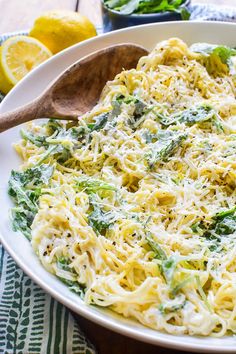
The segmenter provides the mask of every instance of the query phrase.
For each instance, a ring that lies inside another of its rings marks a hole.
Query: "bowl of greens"
[[[103,17],[104,31],[106,32],[120,28],[155,22],[185,20],[189,19],[190,15],[188,8],[191,0],[101,0],[102,5]]]

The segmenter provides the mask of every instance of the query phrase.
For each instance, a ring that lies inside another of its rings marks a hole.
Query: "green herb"
[[[155,258],[162,260],[167,260],[167,258],[166,254],[163,249],[159,246],[159,244],[155,242],[151,236],[152,235],[148,235],[146,238],[148,244],[154,253],[155,254]]]
[[[103,113],[95,117],[95,123],[92,123],[88,124],[88,128],[92,131],[98,131],[104,128],[107,122],[109,117],[109,113]]]
[[[142,137],[144,140],[146,144],[157,142],[155,141],[158,139],[158,135],[150,132],[149,130],[145,130],[142,135]]]
[[[202,220],[199,221],[193,224],[191,228],[194,233],[197,233],[208,241],[210,242],[209,247],[210,251],[216,251],[221,249],[220,246],[221,246],[222,238],[223,237],[230,235],[236,232],[236,206],[234,208],[218,213],[212,218],[213,222],[208,226],[205,225]]]
[[[232,208],[222,212],[217,213],[214,218],[214,219],[218,220],[222,220],[227,217],[232,216],[236,213],[236,207],[234,207]]]
[[[187,139],[187,134],[183,134],[179,133],[175,134],[170,131],[162,131],[162,132],[158,134],[158,141],[152,144],[151,151],[145,155],[149,166],[152,169],[158,161],[167,162],[169,158],[170,157],[171,157],[178,148],[181,147],[183,141]]]
[[[82,299],[84,298],[85,290],[85,286],[76,281],[70,280],[67,279],[60,276],[57,277],[62,281],[62,282],[68,286],[70,290],[77,293]],[[74,269],[69,266],[70,262],[68,258],[63,257],[59,257],[57,261],[57,267],[61,269],[68,272],[73,276],[77,276],[77,275]]]
[[[135,106],[135,108],[133,114],[133,118],[135,121],[136,122],[144,115],[147,107],[147,104],[141,100],[135,97],[134,98],[133,102]]]
[[[228,235],[233,234],[236,230],[236,216],[228,216],[221,220],[218,220],[215,224],[215,233],[219,235]]]
[[[174,273],[176,269],[177,265],[179,261],[179,259],[175,256],[174,255],[170,257],[162,262],[162,266],[161,266],[163,274],[168,284],[172,284]]]
[[[35,135],[29,132],[22,129],[21,132],[21,136],[23,140],[29,141],[38,147],[45,146],[43,147],[48,147],[48,145],[46,141],[46,136],[43,136]]]
[[[62,127],[58,130],[51,136],[47,137],[46,141],[48,145],[48,149],[46,151],[41,157],[40,161],[36,164],[39,165],[50,157],[54,157],[60,164],[66,161],[70,158],[73,151],[78,145],[85,138],[86,132],[84,127],[72,127],[67,130]]]
[[[66,130],[62,125],[55,121],[49,121],[47,125],[47,129],[52,135],[44,136],[35,135],[26,131],[22,130],[21,135],[24,140],[29,141],[39,147],[43,146],[47,150],[42,155],[37,165],[41,165],[46,160],[50,157],[54,157],[59,163],[67,161],[70,158],[73,151],[81,142],[85,139],[87,132],[84,127],[72,127]]]
[[[132,128],[137,128],[140,122],[139,121],[146,112],[147,106],[147,104],[138,98],[138,97],[130,95],[126,96],[122,95],[118,95],[115,100],[112,101],[112,105],[113,109],[112,112],[112,116],[116,116],[120,114],[121,112],[121,107],[123,103],[126,104],[130,104],[134,105],[134,110],[132,115],[130,118],[129,122]]]
[[[93,205],[94,209],[93,212],[90,213],[88,217],[89,223],[95,231],[96,233],[100,234],[105,231],[112,226],[117,219],[117,215],[114,213],[110,211],[106,212],[104,211],[98,206]]]
[[[178,123],[184,123],[189,126],[190,126],[204,122],[211,121],[216,125],[217,117],[215,110],[212,107],[207,104],[202,104],[197,106],[196,106],[185,110],[177,114],[166,117],[160,114],[156,114],[156,118],[157,117],[159,122],[166,127],[177,124]]]
[[[201,285],[200,278],[199,276],[194,277],[196,278],[197,288],[200,295],[206,307],[209,311],[210,312],[212,313],[212,309],[209,303],[206,295]]]
[[[81,176],[76,181],[76,186],[80,189],[81,189],[85,190],[88,194],[95,193],[96,193],[101,190],[116,191],[117,191],[117,188],[116,187],[101,180],[92,178],[91,177]]]
[[[88,124],[88,128],[92,131],[98,131],[104,128],[109,120],[111,120],[115,117],[116,117],[121,113],[122,109],[121,110],[122,106],[123,103],[127,104],[131,104],[131,103],[135,105],[134,113],[132,118],[136,121],[144,114],[144,111],[146,107],[146,104],[134,96],[128,95],[129,96],[119,95],[112,101],[112,110],[109,112],[103,113],[94,118],[96,123],[92,123]]]
[[[194,124],[208,121],[213,119],[214,117],[215,119],[216,114],[213,108],[210,106],[206,104],[204,105],[202,105],[191,108],[184,111],[179,115],[179,121],[185,123],[185,124],[190,126]]]
[[[171,293],[172,296],[176,296],[180,290],[184,287],[190,282],[193,280],[193,277],[189,277],[185,279],[174,287],[172,288]]]
[[[236,50],[226,46],[210,45],[212,44],[202,43],[194,43],[190,48],[191,51],[202,54],[202,56],[206,58],[207,59],[211,58],[218,57],[223,64],[227,65],[228,68],[230,72],[230,74],[235,75],[236,73],[232,59],[232,56],[236,56]],[[214,68],[209,67],[210,71],[214,70]]]
[[[212,225],[208,228],[207,233],[212,232],[212,231],[218,235],[222,236],[223,235],[229,235],[235,232],[236,230],[236,214],[235,216],[236,211],[236,207],[233,208],[219,213],[218,213],[213,217],[213,221]]]
[[[230,217],[226,217],[223,221],[219,221],[216,225],[215,232],[220,235],[220,234],[224,235],[228,235],[233,234],[236,230],[236,216],[232,216]]]
[[[176,312],[184,308],[184,307],[186,303],[185,296],[183,295],[179,295],[173,300],[169,301],[165,303],[160,304],[159,309],[159,310],[162,314],[163,315],[170,314],[168,313]]]
[[[31,226],[35,216],[35,211],[32,212],[32,211],[25,209],[21,207],[16,207],[11,209],[12,227],[14,232],[19,231],[30,240],[31,238]]]
[[[142,14],[149,13],[155,13],[168,11],[177,12],[181,14],[183,19],[188,19],[190,15],[186,7],[181,7],[185,0],[104,0],[104,4],[109,8],[118,11],[124,15],[128,15],[134,13],[138,13]],[[183,13],[183,8],[185,10]]]
[[[70,265],[70,261],[69,258],[68,258],[61,256],[62,257],[58,257],[57,262],[57,266],[61,269],[65,271],[67,271],[73,273],[73,271],[71,267],[68,265]]]
[[[12,222],[14,231],[20,230],[27,238],[30,238],[30,227],[33,221],[34,217],[37,212],[38,208],[38,199],[42,193],[41,191],[42,187],[48,185],[48,184],[53,173],[53,167],[48,165],[43,164],[43,165],[36,167],[30,168],[24,171],[25,172],[12,171],[8,184],[8,192],[14,201],[16,207],[12,209]]]

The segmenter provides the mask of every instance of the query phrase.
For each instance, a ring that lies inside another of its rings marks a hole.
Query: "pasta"
[[[234,69],[235,51],[227,47],[204,44],[196,44],[190,47],[177,37],[159,43],[149,55],[140,59],[136,69],[123,71],[105,86],[99,102],[91,111],[79,118],[76,125],[50,121],[45,124],[30,123],[15,147],[23,161],[20,172],[13,171],[9,183],[9,192],[17,204],[12,213],[14,229],[21,231],[31,239],[32,246],[44,267],[63,281],[83,298],[86,303],[109,308],[122,315],[136,320],[148,327],[170,333],[220,337],[227,334],[236,332],[236,176],[236,85]]]

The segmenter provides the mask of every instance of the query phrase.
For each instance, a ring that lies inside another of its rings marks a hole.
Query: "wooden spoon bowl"
[[[140,46],[128,43],[112,46],[93,53],[79,60],[63,72],[39,97],[28,104],[8,113],[0,114],[0,133],[10,128],[25,122],[40,118],[50,118],[72,120],[77,120],[79,115],[86,113],[94,107],[98,101],[102,90],[107,81],[114,79],[115,76],[124,69],[128,70],[136,67],[138,60],[143,56],[148,54],[147,50]]]

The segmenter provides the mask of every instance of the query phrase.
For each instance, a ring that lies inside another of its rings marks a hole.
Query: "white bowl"
[[[65,285],[44,269],[33,252],[30,244],[25,237],[12,231],[9,219],[9,210],[12,205],[11,201],[7,194],[7,184],[11,170],[19,166],[20,161],[11,144],[19,139],[20,126],[1,134],[0,143],[0,201],[2,208],[0,215],[0,232],[3,245],[17,263],[31,278],[56,299],[77,313],[95,322],[115,331],[139,340],[167,347],[191,351],[201,352],[236,353],[236,341],[233,336],[217,339],[208,337],[175,336],[149,329],[131,320],[126,319],[106,309],[85,305],[78,295],[69,291]],[[130,42],[142,45],[148,49],[152,49],[157,42],[172,37],[179,37],[189,44],[196,42],[205,42],[223,44],[235,47],[236,43],[236,24],[231,24],[212,22],[173,22],[171,23],[160,23],[129,28],[103,35],[74,46],[58,54],[34,70],[15,87],[4,100],[0,106],[0,112],[11,110],[31,100],[41,93],[52,80],[62,71],[78,59],[91,52],[115,43]]]

